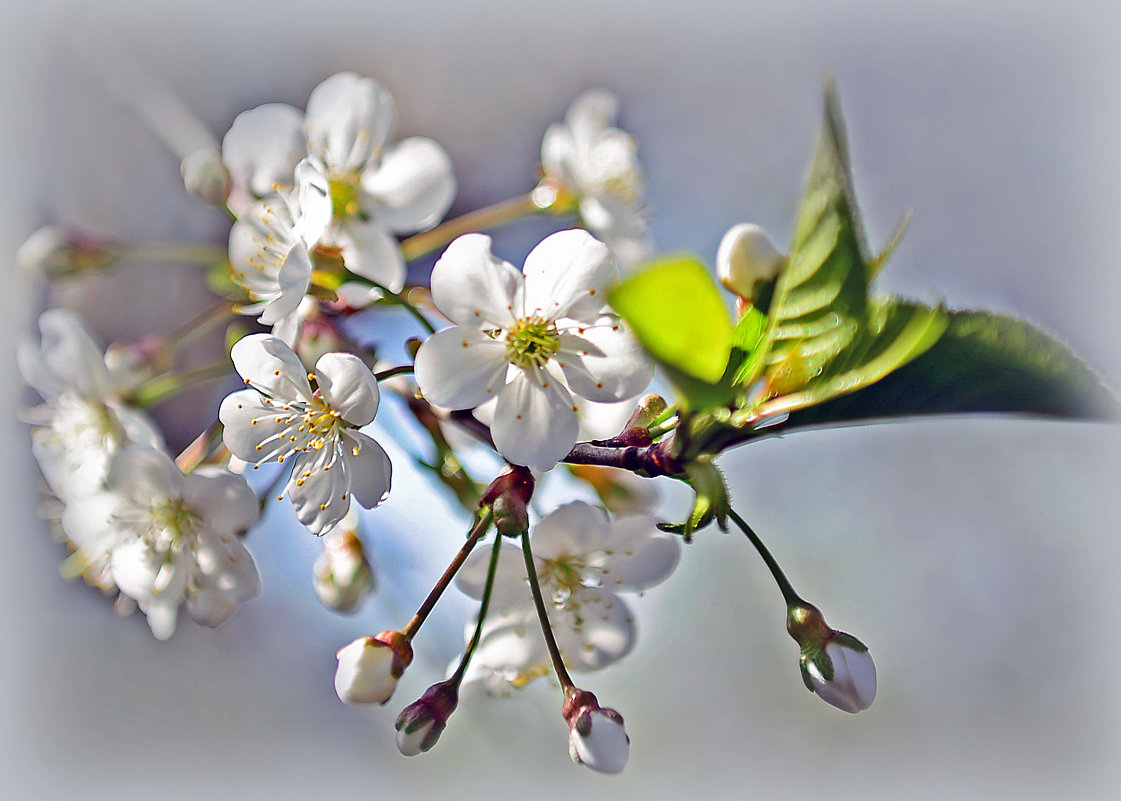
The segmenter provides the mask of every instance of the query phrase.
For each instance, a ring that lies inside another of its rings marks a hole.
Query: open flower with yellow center
[[[255,466],[271,461],[292,465],[292,474],[285,488],[299,520],[318,536],[343,519],[353,499],[367,509],[381,503],[389,493],[392,469],[388,456],[377,442],[357,430],[374,419],[380,398],[375,376],[355,355],[327,352],[317,360],[313,373],[307,373],[293,350],[274,336],[259,334],[242,338],[231,350],[233,364],[250,388],[232,394],[223,400],[219,413],[226,445],[236,457]]]
[[[154,636],[167,640],[175,630],[180,605],[184,603],[193,620],[212,627],[224,622],[239,603],[256,595],[260,586],[255,564],[238,537],[259,517],[258,500],[243,478],[224,470],[204,467],[184,476],[166,453],[149,447],[129,446],[115,455],[102,493],[86,496],[67,505],[61,523],[78,549],[77,556],[92,561],[107,561],[114,584],[144,611]]]
[[[652,516],[624,517],[611,522],[601,508],[582,502],[564,504],[540,520],[530,532],[536,569],[550,622],[567,668],[577,671],[597,670],[622,658],[633,648],[637,629],[631,611],[617,592],[640,592],[665,580],[676,567],[681,552],[677,539],[658,530]],[[529,591],[521,548],[503,543],[490,603],[494,614],[488,621],[476,655],[465,674],[464,693],[475,687],[494,695],[520,686],[548,672],[548,658]],[[477,552],[470,555],[456,577],[457,586],[471,597],[482,598],[490,553]]]
[[[614,126],[619,104],[614,94],[602,89],[593,89],[580,94],[571,104],[563,122],[555,123],[548,128],[542,142],[542,167],[546,177],[558,185],[560,192],[572,196],[584,225],[609,245],[623,264],[634,265],[648,254],[649,247],[643,197],[643,176],[637,157],[637,144],[634,137]]]
[[[415,376],[424,397],[441,408],[470,409],[496,398],[491,431],[496,448],[509,462],[543,470],[553,467],[576,444],[579,424],[574,395],[596,402],[618,402],[640,394],[652,378],[654,367],[623,323],[605,308],[605,294],[617,278],[618,269],[610,250],[584,230],[568,230],[548,236],[526,257],[524,273],[492,254],[490,237],[472,233],[454,240],[432,270],[431,281],[433,302],[456,326],[436,333],[421,346],[415,361]]]
[[[304,158],[322,174],[331,203],[331,224],[322,243],[339,248],[347,269],[398,292],[405,282],[405,265],[395,234],[423,230],[439,222],[450,206],[457,189],[449,156],[437,142],[423,137],[410,137],[394,143],[388,142],[397,118],[392,96],[374,80],[343,71],[326,79],[311,92],[305,113],[285,104],[267,104],[239,114],[223,140],[223,158],[237,187],[253,198],[272,193],[277,185],[292,185],[295,166]]]

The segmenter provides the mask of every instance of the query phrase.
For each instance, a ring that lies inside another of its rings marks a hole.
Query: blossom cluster
[[[371,79],[343,71],[314,88],[304,110],[272,102],[238,114],[217,149],[194,152],[180,166],[187,190],[234,218],[226,246],[204,258],[221,299],[182,331],[101,347],[75,312],[50,308],[40,317],[41,338],[19,346],[19,368],[43,402],[25,412],[53,523],[72,551],[67,570],[112,594],[122,612],[138,606],[157,639],[173,636],[182,606],[195,622],[216,627],[259,591],[260,578],[246,545],[266,504],[287,499],[293,517],[324,544],[309,579],[324,607],[355,615],[377,584],[361,515],[393,497],[394,465],[377,437],[393,436],[472,517],[466,542],[405,626],[360,636],[338,650],[334,687],[346,704],[385,704],[413,659],[413,640],[443,592],[452,585],[479,604],[459,659],[397,719],[398,747],[408,756],[432,749],[460,700],[515,693],[538,677],[554,674],[562,694],[572,760],[602,773],[622,771],[631,747],[621,714],[576,685],[571,675],[602,670],[633,651],[638,629],[630,598],[668,580],[681,559],[681,538],[658,524],[651,476],[685,479],[700,496],[708,452],[686,465],[672,435],[687,411],[646,393],[655,375],[655,359],[611,302],[613,290],[651,251],[636,138],[616,127],[618,100],[604,89],[584,92],[542,138],[539,183],[492,224],[539,212],[567,220],[526,254],[522,268],[498,255],[491,235],[444,220],[458,191],[451,160],[442,146],[421,135],[393,140],[398,110],[388,91]],[[849,713],[868,707],[875,693],[875,671],[862,643],[828,626],[783,583],[807,687]],[[767,294],[787,261],[757,228],[734,226],[717,251],[717,270],[744,313],[758,293]],[[129,246],[44,228],[29,239],[18,259],[54,278],[110,269]],[[227,382],[208,410],[210,425],[176,455],[147,410],[195,384],[218,378]],[[226,326],[227,346],[212,369],[183,368],[178,360],[188,343],[213,324]],[[469,473],[466,454],[489,450],[503,466],[480,481]],[[405,339],[380,310],[404,308],[425,334]],[[416,424],[407,436],[375,420],[384,401]],[[408,262],[440,251],[427,283],[407,284]],[[367,307],[375,346],[360,345],[349,321]],[[565,491],[576,496],[547,508],[545,501]],[[725,524],[728,508],[705,513]],[[399,349],[408,361],[385,360]]]

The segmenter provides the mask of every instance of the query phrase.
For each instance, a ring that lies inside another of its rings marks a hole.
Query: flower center
[[[157,531],[165,531],[171,534],[173,538],[194,532],[197,520],[193,512],[180,500],[169,499],[152,505],[150,509],[150,518],[153,529]]]
[[[356,173],[350,173],[329,178],[329,193],[332,203],[332,213],[337,220],[362,216],[362,210],[360,200],[361,193],[360,182],[360,176]]]
[[[328,440],[335,441],[338,437],[338,431],[346,425],[342,420],[340,413],[328,405],[321,398],[316,398],[312,405],[308,406],[303,415],[301,425],[297,428],[307,436],[306,446],[317,450],[322,449]]]
[[[560,345],[559,334],[554,323],[534,314],[534,316],[517,320],[506,332],[505,340],[507,361],[524,369],[543,366],[557,351]]]
[[[546,561],[540,573],[541,584],[550,590],[552,600],[558,607],[566,605],[574,592],[580,588],[586,586],[584,578],[585,566],[581,560],[571,556],[563,556]]]

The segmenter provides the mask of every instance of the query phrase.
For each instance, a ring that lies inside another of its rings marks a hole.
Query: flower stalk
[[[568,672],[548,619],[548,613],[541,590],[529,538],[528,530],[522,536],[522,548],[530,590],[537,613],[551,661],[562,689],[567,697],[577,691],[575,685]]]
[[[401,247],[406,261],[412,261],[444,247],[459,236],[468,233],[486,231],[548,209],[553,204],[542,205],[541,193],[531,193],[521,195],[469,212],[445,222],[431,229],[409,237],[402,242]]]

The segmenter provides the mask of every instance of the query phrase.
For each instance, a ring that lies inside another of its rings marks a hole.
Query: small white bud
[[[436,744],[458,702],[458,683],[456,679],[450,679],[431,686],[418,700],[404,709],[397,718],[395,725],[397,731],[396,740],[399,751],[406,756],[415,756],[428,751]]]
[[[109,242],[90,235],[56,226],[45,226],[32,233],[16,251],[16,264],[26,271],[39,274],[49,279],[71,276],[83,272],[92,272],[109,266],[116,261],[117,255]]]
[[[843,642],[847,635],[839,635],[837,639],[830,640],[823,650],[830,663],[832,678],[827,680],[818,660],[810,659],[806,661],[805,668],[812,684],[813,691],[828,703],[846,712],[854,713],[868,708],[874,700],[877,686],[875,665],[867,649]]]
[[[335,687],[338,697],[345,703],[354,705],[371,704],[385,704],[393,694],[398,680],[412,659],[412,650],[407,638],[399,632],[383,632],[374,637],[362,637],[345,646],[337,653],[338,665],[335,677]]]
[[[352,509],[340,524],[325,534],[323,540],[324,550],[313,565],[313,586],[317,597],[328,608],[341,613],[355,613],[365,598],[374,590],[374,575],[362,542],[356,533],[357,516]]]
[[[774,280],[785,264],[787,259],[776,247],[761,227],[749,223],[741,223],[732,227],[723,237],[718,248],[716,260],[717,272],[722,284],[730,291],[743,298],[750,299],[754,298],[754,287],[757,282]]]
[[[220,152],[215,148],[202,148],[189,154],[181,163],[181,174],[187,191],[207,204],[220,207],[224,206],[229,196],[232,184],[229,172],[222,161]]]
[[[622,717],[614,709],[583,708],[570,724],[569,751],[572,760],[598,772],[610,774],[620,773],[625,767],[629,756],[629,738],[625,731]]]

